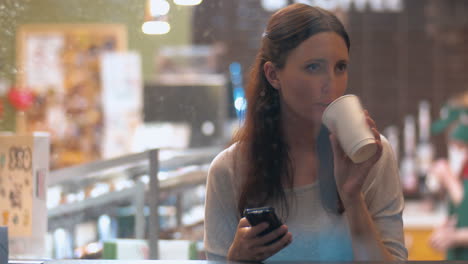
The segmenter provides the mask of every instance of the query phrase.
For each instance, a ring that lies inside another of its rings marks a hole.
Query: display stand
[[[8,227],[9,239],[9,252],[10,258],[34,258],[41,257],[45,251],[45,239],[47,228],[47,219],[46,196],[47,176],[49,172],[49,155],[50,143],[48,133],[36,133],[30,134],[17,135],[9,134],[0,134],[0,207],[1,217],[0,225]]]

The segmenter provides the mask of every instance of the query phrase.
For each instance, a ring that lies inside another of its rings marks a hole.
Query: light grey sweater
[[[319,184],[315,183],[308,185],[286,190],[287,199],[292,206],[285,222],[293,236],[292,243],[267,260],[314,261],[342,261],[353,260],[352,243],[348,225],[344,215],[337,215],[325,211],[321,203]],[[242,173],[242,161],[237,151],[238,147],[234,144],[219,154],[212,163],[208,174],[205,213],[205,232],[204,243],[208,259],[214,259],[225,258],[235,235],[239,219],[237,204]],[[388,141],[382,136],[383,150],[382,157],[372,169],[363,187],[363,192],[367,206],[377,229],[384,244],[391,254],[401,260],[407,260],[407,251],[404,245],[402,214],[404,203],[396,161]],[[279,209],[280,204],[274,203],[269,205]]]

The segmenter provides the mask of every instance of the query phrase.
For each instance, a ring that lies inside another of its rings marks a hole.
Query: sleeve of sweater
[[[392,149],[386,138],[382,136],[383,151],[382,156],[370,173],[368,179],[363,188],[365,200],[373,220],[380,235],[382,242],[392,255],[399,260],[406,260],[408,256],[407,250],[404,244],[404,237],[402,215],[404,207],[404,200],[397,163]]]
[[[210,166],[208,173],[206,188],[205,214],[204,233],[204,246],[208,258],[216,256],[215,260],[226,256],[231,245],[237,229],[238,223],[240,219],[237,212],[237,202],[235,192],[235,186],[233,183],[234,165],[233,156],[233,146],[220,153],[213,161]]]

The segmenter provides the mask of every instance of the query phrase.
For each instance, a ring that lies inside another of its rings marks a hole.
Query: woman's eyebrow
[[[327,59],[321,58],[310,58],[312,59],[307,59],[305,62],[305,63],[318,62],[326,63],[327,61]]]
[[[317,62],[325,63],[329,63],[327,62],[330,61],[324,58],[310,58],[312,59],[308,59],[304,62],[306,63]],[[349,63],[349,60],[347,59],[340,59],[335,62],[339,63]]]

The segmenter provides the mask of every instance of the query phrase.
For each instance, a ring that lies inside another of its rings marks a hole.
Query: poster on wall
[[[52,146],[51,161],[51,169],[55,169],[93,161],[102,158],[101,143],[103,138],[104,118],[101,99],[103,91],[101,77],[100,59],[103,54],[111,52],[122,52],[126,50],[126,29],[124,25],[112,24],[61,24],[47,25],[36,24],[19,26],[17,37],[17,62],[18,68],[17,85],[33,91],[36,99],[34,104],[27,112],[28,131],[46,131],[50,133]]]
[[[33,188],[34,182],[32,165],[33,137],[17,137],[13,142],[10,138],[0,137],[0,226],[8,226],[9,236],[13,237],[24,236],[30,236],[32,233],[32,210]]]
[[[120,53],[112,52],[104,53],[101,60],[102,100],[103,122],[103,140],[101,146],[102,158],[110,158],[126,154],[132,152],[132,143],[134,139],[137,127],[142,123],[142,95],[143,89],[141,71],[141,59],[139,54],[135,52]]]
[[[25,70],[27,73],[25,76],[25,87],[31,87],[37,94],[45,93],[49,90],[59,93],[63,93],[64,77],[63,69],[61,59],[61,53],[64,48],[65,40],[65,36],[57,33],[52,33],[50,34],[32,34],[27,37],[25,45],[25,58],[31,58],[25,61]]]

